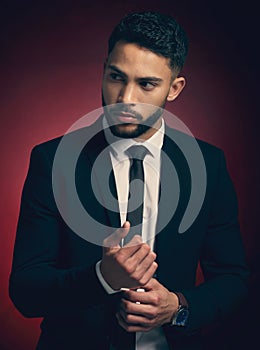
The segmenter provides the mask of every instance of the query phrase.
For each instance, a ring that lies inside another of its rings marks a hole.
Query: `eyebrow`
[[[149,76],[145,77],[141,77],[137,79],[140,81],[147,81],[158,82],[162,82],[163,80],[163,79],[153,76]],[[125,77],[127,77],[127,75],[117,67],[113,65],[110,65],[107,67],[115,71]]]

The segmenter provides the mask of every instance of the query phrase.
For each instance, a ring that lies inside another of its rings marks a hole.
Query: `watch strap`
[[[189,306],[187,301],[183,294],[180,292],[174,292],[174,294],[176,294],[178,298],[179,306],[179,307],[183,307],[188,308]]]

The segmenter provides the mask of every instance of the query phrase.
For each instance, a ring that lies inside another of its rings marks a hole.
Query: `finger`
[[[120,312],[118,312],[117,314],[116,312],[116,317],[119,324],[119,325],[127,331],[130,332],[129,327],[129,326],[133,326],[126,323],[124,318]]]
[[[153,290],[157,290],[159,289],[161,285],[158,281],[157,279],[153,278],[151,278],[144,286],[143,284],[143,289],[144,287],[146,291]]]
[[[156,257],[155,253],[151,252],[149,246],[143,246],[138,250],[136,251],[134,255],[125,260],[125,264],[127,267],[127,271],[132,279],[138,281],[139,285],[142,286],[148,282],[153,276],[158,266],[156,262],[154,262],[155,257]]]
[[[138,265],[137,265],[136,270],[137,274],[139,272],[142,274],[148,270],[155,260],[156,258],[156,254],[153,252],[151,252],[145,256],[143,260],[142,259]]]
[[[122,248],[118,250],[115,254],[115,257],[119,264],[123,266],[124,265],[127,272],[134,280],[134,274],[138,265],[139,265],[144,258],[150,252],[150,248],[147,244],[142,243],[141,244],[129,247]]]
[[[129,247],[141,244],[142,243],[143,243],[141,235],[136,234],[128,243],[123,246],[125,249],[125,247]],[[130,230],[129,230],[127,234],[129,234]]]
[[[126,314],[138,316],[149,319],[153,319],[157,316],[156,309],[153,305],[146,304],[142,303],[137,304],[136,302],[131,302],[125,299],[121,299],[120,305],[119,312],[123,315],[126,320]],[[144,322],[144,318],[143,321],[141,322]]]
[[[147,244],[143,243],[142,244],[138,246],[138,249],[134,249],[134,246],[127,248],[124,249],[132,249],[133,252],[131,256],[129,256],[128,261],[127,260],[128,265],[132,267],[134,271],[138,268],[138,267],[150,253],[151,255],[150,260],[154,255],[154,260],[155,258],[155,253],[152,253],[150,248]]]
[[[144,288],[146,285],[153,277],[158,267],[158,264],[155,262],[153,262],[147,270],[142,272],[142,274],[140,278],[138,279],[141,286]]]
[[[134,279],[136,278],[135,273],[136,269],[141,262],[150,252],[150,248],[147,244],[141,243],[141,244],[129,247],[125,247],[118,250],[115,254],[116,259],[120,264],[125,266],[125,269],[130,276]],[[142,277],[142,273],[139,272],[139,273],[137,277]]]
[[[158,293],[157,293],[153,291],[149,291],[141,293],[137,292],[133,290],[129,290],[129,291],[124,292],[124,296],[120,305],[124,305],[126,311],[133,312],[133,310],[138,311],[142,310],[142,308],[141,307],[146,305],[157,306],[160,302],[159,298]],[[141,306],[137,307],[134,305],[139,305],[135,302],[139,302]],[[124,301],[124,297],[125,298],[127,302]]]
[[[116,317],[120,326],[126,330],[126,331],[131,332],[145,332],[150,330],[152,328],[150,327],[146,327],[140,324],[128,324],[124,319],[120,313],[118,313],[117,312]]]
[[[145,327],[147,327],[151,326],[154,322],[154,319],[157,317],[146,317],[143,313],[143,315],[134,314],[130,313],[125,313],[124,311],[120,311],[119,313],[126,325],[137,325]]]
[[[147,325],[147,321],[146,319],[144,323],[140,322],[141,323],[137,322],[140,321],[142,320],[140,319],[133,323],[132,322],[130,323],[125,320],[122,314],[118,313],[117,312],[116,317],[118,322],[120,326],[126,330],[126,331],[131,333],[134,332],[146,332],[152,329],[153,328],[149,325]],[[149,319],[148,322],[149,323]]]
[[[105,250],[109,250],[111,248],[115,248],[115,247],[119,248],[122,240],[128,233],[130,229],[130,224],[127,220],[120,229],[119,227],[117,230],[116,230],[109,236],[103,241],[103,245]]]

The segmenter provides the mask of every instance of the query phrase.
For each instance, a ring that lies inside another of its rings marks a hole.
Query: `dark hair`
[[[142,47],[146,48],[155,53],[170,59],[170,67],[178,74],[183,67],[188,51],[188,40],[186,34],[182,28],[173,17],[156,12],[145,11],[145,12],[131,13],[125,16],[114,29],[109,37],[108,48],[108,55],[112,51],[116,43],[121,40],[131,43],[134,43]]]

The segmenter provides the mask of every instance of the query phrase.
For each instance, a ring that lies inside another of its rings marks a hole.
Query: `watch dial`
[[[186,325],[189,314],[189,313],[188,309],[182,308],[184,309],[180,309],[178,313],[176,321],[176,325],[186,326],[184,325]]]

